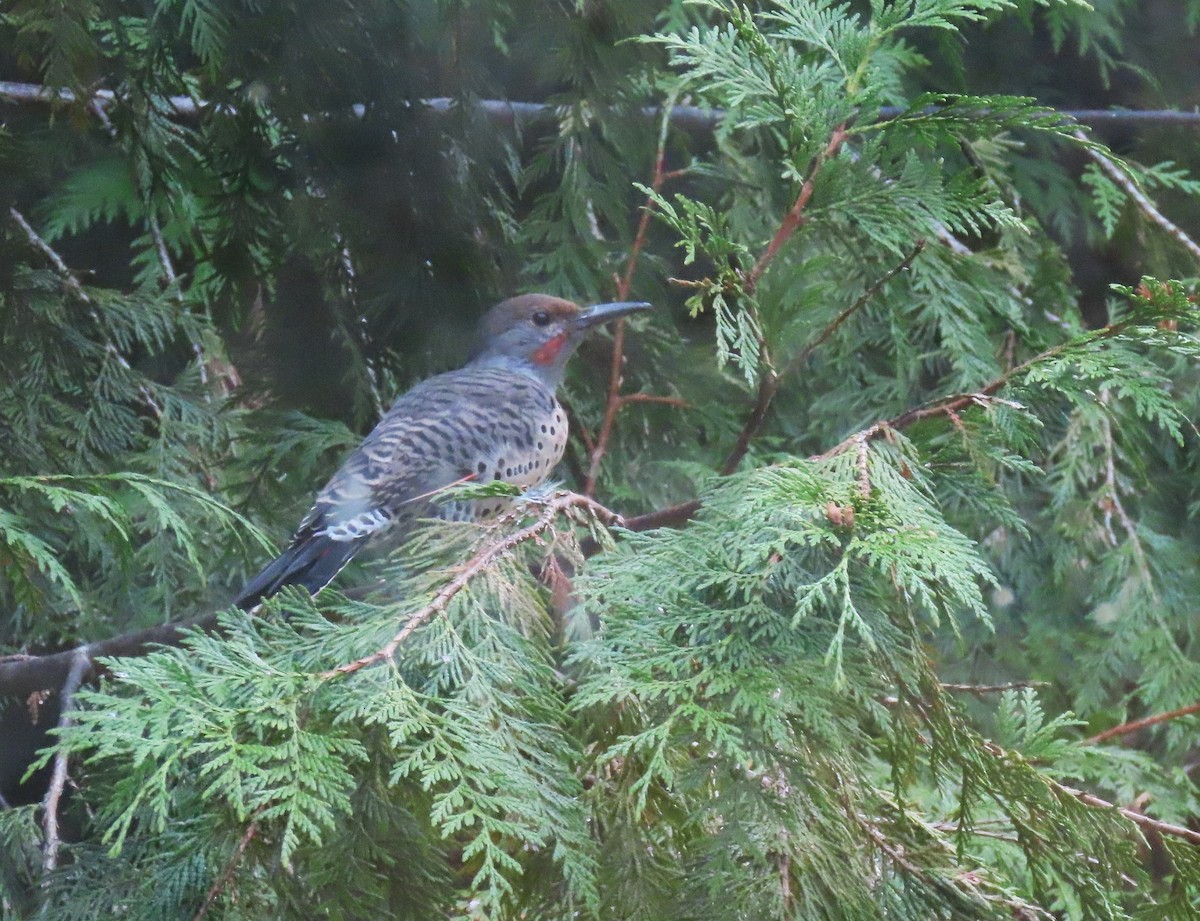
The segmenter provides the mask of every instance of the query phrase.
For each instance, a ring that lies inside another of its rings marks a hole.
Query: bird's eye
[[[548,312],[544,311],[538,311],[533,314],[531,318],[533,324],[539,327],[546,327],[550,322],[550,316]]]

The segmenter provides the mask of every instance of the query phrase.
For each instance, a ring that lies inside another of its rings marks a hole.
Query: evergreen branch
[[[1136,527],[1125,508],[1120,496],[1116,480],[1115,453],[1111,421],[1107,412],[1102,414],[1105,455],[1106,519],[1106,527],[1113,546],[1117,546],[1118,542],[1107,519],[1115,511],[1120,522],[1128,537],[1139,572],[1151,597],[1156,604],[1160,602],[1160,597],[1154,583],[1144,548]],[[1108,404],[1109,392],[1106,388],[1101,393],[1099,399],[1102,404]]]
[[[993,901],[994,897],[982,891],[972,873],[964,872],[952,879],[936,877],[907,857],[902,847],[893,844],[874,821],[862,814],[853,811],[852,817],[879,851],[893,864],[909,876],[919,881],[931,890],[940,892],[954,902],[964,898],[986,902]],[[1015,902],[1009,899],[1000,899],[1001,903],[1011,909],[1016,917],[1018,911],[1024,913],[1037,908],[1025,902]],[[1050,917],[1049,913],[1036,909],[1045,917]]]
[[[1200,701],[1186,706],[1123,723],[1098,733],[1083,740],[1082,745],[1093,745],[1102,743],[1114,738],[1132,733],[1151,726],[1200,712]]]
[[[844,309],[789,361],[783,370],[777,373],[769,370],[764,374],[757,393],[755,403],[735,443],[719,470],[724,476],[734,472],[748,451],[750,443],[764,425],[767,412],[784,376],[798,370],[822,344],[826,342],[843,324],[876,296],[889,281],[909,268],[927,244],[920,239],[906,257],[865,288],[862,294],[852,303]]]
[[[14,207],[9,207],[9,215],[13,222],[22,230],[31,246],[45,256],[62,281],[64,287],[88,309],[89,317],[93,320],[102,336],[105,350],[126,371],[132,371],[130,363],[108,336],[104,334],[103,326],[94,302],[77,277],[70,269],[62,258],[36,231],[23,214]],[[162,417],[162,409],[143,383],[139,387],[140,395],[156,417]]]
[[[537,537],[553,526],[558,514],[572,508],[583,507],[596,519],[609,526],[621,526],[621,517],[585,495],[574,493],[558,493],[544,504],[543,511],[533,523],[496,541],[487,544],[470,559],[457,568],[457,574],[437,592],[429,603],[413,612],[406,620],[403,627],[379,650],[319,674],[322,679],[329,679],[356,672],[364,668],[390,659],[413,632],[435,616],[444,614],[451,600],[469,585],[471,581],[519,545]]]
[[[824,460],[841,453],[865,439],[869,441],[893,429],[900,429],[934,416],[953,416],[969,406],[999,402],[994,395],[1015,377],[1037,364],[1080,344],[1078,340],[1069,340],[1056,345],[1009,369],[976,391],[951,395],[924,406],[912,408],[890,419],[878,422],[850,436],[814,459]],[[691,519],[701,507],[701,500],[692,500],[625,519],[623,525],[626,530],[643,531],[661,527],[681,525]],[[751,438],[764,421],[757,418],[760,400],[756,400],[756,405],[733,450],[721,469],[724,474],[731,473],[742,458]],[[1131,321],[1122,321],[1102,327],[1086,339],[1090,343],[1118,335],[1131,325]],[[867,291],[872,295],[879,286],[910,263],[924,245],[922,241],[903,262]],[[814,344],[819,344],[827,337],[823,330]],[[844,321],[840,315],[832,323],[839,325]],[[745,436],[752,422],[756,427]],[[731,469],[730,460],[735,462]]]
[[[805,221],[805,211],[815,189],[815,180],[823,165],[837,154],[849,136],[844,123],[835,126],[823,151],[814,159],[804,180],[796,200],[781,222],[774,235],[751,269],[743,274],[743,280],[747,291],[752,294],[758,282],[781,248]]]
[[[752,267],[741,275],[747,293],[752,294],[761,278],[782,247],[804,223],[806,209],[815,189],[815,180],[824,164],[836,155],[848,137],[845,124],[839,124],[833,129],[824,149],[812,162],[795,201],[780,223],[771,239]],[[721,475],[728,475],[734,472],[748,451],[750,443],[762,428],[771,404],[780,386],[781,376],[772,366],[766,342],[761,332],[761,324],[756,322],[759,342],[759,352],[766,366],[760,380],[753,407],[736,440],[720,469]],[[841,325],[841,321],[835,321],[829,335]]]
[[[928,418],[939,416],[952,417],[970,406],[1001,402],[995,395],[1015,377],[1029,370],[1036,365],[1055,357],[1072,348],[1094,343],[1120,334],[1133,325],[1135,321],[1120,321],[1105,326],[1085,338],[1065,341],[1043,351],[1006,371],[975,391],[947,396],[925,405],[909,409],[892,418],[875,423],[863,430],[852,435],[816,458],[827,459],[841,453],[864,437],[870,440],[890,430],[902,429]]]
[[[68,752],[60,746],[54,757],[50,783],[43,801],[43,824],[44,836],[42,865],[44,873],[49,873],[56,869],[60,844],[58,817],[59,804],[67,778]],[[74,721],[72,714],[74,697],[91,665],[91,658],[87,646],[73,650],[72,662],[65,681],[60,689],[60,715],[58,726],[59,730],[69,728]]]
[[[1059,782],[1039,771],[1037,775],[1049,788],[1061,795],[1072,797],[1085,805],[1097,809],[1115,811],[1141,828],[1151,830],[1167,836],[1180,838],[1194,845],[1200,845],[1200,832],[1186,827],[1152,818],[1131,808],[1119,806],[1095,795]],[[1011,753],[995,743],[984,740],[982,749],[999,758],[1008,760],[1021,757]]]
[[[720,469],[721,475],[730,475],[735,471],[747,452],[751,441],[762,428],[772,400],[778,390],[783,375],[796,370],[855,313],[868,303],[888,281],[908,268],[926,245],[924,241],[918,241],[908,256],[865,289],[858,299],[842,311],[817,336],[791,359],[781,375],[768,371],[761,380],[754,405],[735,442]],[[690,500],[673,506],[625,519],[622,527],[631,531],[643,531],[661,527],[682,525],[691,519],[701,507],[700,500]]]
[[[601,464],[605,455],[617,415],[626,403],[620,392],[624,359],[625,317],[616,321],[613,338],[608,390],[604,415],[593,446],[590,450],[590,464],[583,488],[583,494],[590,496],[594,494]],[[627,300],[632,284],[635,270],[646,241],[656,196],[660,193],[666,177],[665,167],[666,147],[670,124],[668,107],[661,121],[650,192],[642,209],[624,271],[616,286],[617,301]]]
[[[258,822],[256,817],[249,824],[220,876],[212,885],[208,891],[201,907],[193,918],[193,921],[202,921],[206,916],[220,894],[229,883],[241,858],[258,831]],[[261,814],[267,806],[260,806],[255,815]]]
[[[1121,170],[1115,163],[1100,150],[1090,145],[1084,145],[1085,151],[1098,165],[1135,203],[1142,212],[1174,239],[1190,252],[1196,260],[1200,262],[1200,245],[1178,226],[1163,214],[1126,171]],[[1081,131],[1074,134],[1079,140],[1087,140]]]

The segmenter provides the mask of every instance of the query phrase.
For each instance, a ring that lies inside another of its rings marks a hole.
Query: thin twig
[[[848,137],[844,123],[834,128],[824,149],[812,162],[795,201],[780,222],[768,244],[750,269],[742,273],[742,281],[747,294],[753,294],[758,282],[783,246],[804,223],[806,209],[815,189],[815,181],[824,164],[836,155]],[[760,361],[764,364],[753,406],[733,446],[720,467],[721,475],[729,475],[735,471],[748,451],[750,443],[762,428],[771,404],[780,386],[781,376],[773,367],[765,340],[760,332],[759,337]]]
[[[840,313],[810,342],[798,351],[790,360],[781,374],[790,374],[803,365],[819,347],[825,343],[846,321],[860,310],[876,296],[888,282],[911,268],[915,260],[926,246],[926,240],[918,240],[911,251],[898,263],[866,287],[860,296]]]
[[[1105,408],[1100,416],[1104,432],[1105,454],[1105,473],[1106,499],[1128,536],[1138,570],[1153,601],[1160,602],[1160,597],[1156,588],[1143,545],[1135,525],[1125,508],[1120,496],[1116,477],[1115,458],[1115,448],[1111,423],[1107,409],[1109,398],[1109,391],[1105,389],[1100,392],[1099,401]],[[1116,538],[1109,527],[1109,532],[1114,548],[1117,544]]]
[[[761,378],[753,406],[739,433],[734,445],[727,455],[720,468],[720,474],[725,475],[732,474],[737,468],[749,449],[750,442],[758,434],[766,420],[767,414],[780,385],[780,376],[771,369],[765,369]]]
[[[571,508],[584,507],[596,518],[607,525],[620,525],[620,517],[584,495],[573,493],[559,493],[545,503],[541,515],[531,524],[496,541],[486,545],[468,561],[457,569],[457,574],[438,591],[429,603],[413,612],[406,620],[403,627],[379,650],[321,673],[320,678],[327,679],[353,673],[364,668],[390,659],[413,632],[435,616],[445,612],[451,600],[467,586],[469,582],[519,545],[538,536],[552,527],[559,513]]]
[[[14,207],[9,207],[9,216],[18,227],[22,230],[31,246],[46,257],[67,290],[88,309],[88,313],[103,338],[104,349],[125,371],[132,371],[130,363],[105,333],[101,319],[95,307],[95,303],[76,276],[57,252],[36,231],[23,214]],[[162,410],[145,385],[139,384],[139,393],[156,417],[161,417]]]
[[[1151,726],[1193,714],[1200,713],[1200,701],[1189,705],[1124,723],[1098,733],[1083,740],[1083,745],[1093,745],[1102,743],[1114,738],[1132,733]]]
[[[777,373],[768,369],[760,382],[754,405],[733,446],[721,466],[720,471],[723,475],[729,475],[735,471],[748,452],[750,443],[761,429],[766,420],[767,413],[784,377],[796,371],[851,317],[876,296],[889,281],[909,268],[926,245],[922,239],[905,258],[865,288],[863,292],[855,301],[840,312],[816,337],[797,352],[783,369]]]
[[[1112,160],[1099,150],[1089,145],[1085,145],[1084,150],[1099,166],[1135,203],[1141,211],[1168,234],[1188,250],[1196,260],[1200,262],[1200,245],[1178,226],[1165,216],[1127,173],[1120,169]],[[1078,139],[1086,141],[1086,137],[1081,131],[1074,134]]]
[[[204,902],[193,918],[193,921],[203,921],[218,897],[231,880],[236,868],[249,844],[258,833],[258,823],[256,819],[251,821],[220,876],[209,889]],[[256,814],[261,814],[264,807],[260,807]]]
[[[1154,819],[1130,808],[1118,806],[1097,796],[1061,783],[1041,772],[1037,772],[1038,778],[1049,787],[1061,794],[1072,797],[1088,806],[1099,809],[1114,810],[1140,827],[1153,830],[1165,835],[1181,838],[1193,844],[1200,845],[1200,832],[1186,827]],[[983,748],[994,756],[1005,759],[1014,758],[1007,750],[992,742],[984,741]]]
[[[977,390],[943,397],[923,406],[912,408],[890,419],[877,422],[866,428],[849,436],[837,445],[814,458],[822,460],[838,455],[857,443],[864,436],[869,440],[892,430],[902,429],[928,418],[940,416],[950,416],[972,406],[983,406],[1008,402],[994,396],[1013,379],[1039,363],[1054,357],[1079,344],[1078,340],[1069,340],[1052,347],[1009,369]],[[1134,321],[1123,321],[1110,324],[1096,331],[1087,340],[1088,344],[1113,337],[1125,331]]]
[[[1031,681],[1017,681],[1007,683],[988,685],[980,685],[943,683],[939,686],[944,690],[969,693],[979,695],[1004,692],[1022,689],[1047,687],[1047,682]]]
[[[690,408],[690,404],[682,398],[663,395],[650,394],[638,392],[621,395],[620,400],[622,405],[630,403],[648,403],[666,405],[678,408]]]
[[[752,293],[762,276],[781,248],[805,221],[805,211],[815,189],[815,178],[825,163],[836,155],[848,137],[845,124],[835,126],[823,151],[814,159],[795,202],[781,221],[772,238],[751,269],[742,275],[747,292]]]
[[[20,211],[13,207],[9,207],[9,216],[24,233],[32,246],[46,257],[53,267],[66,288],[83,304],[93,307],[93,302],[78,279],[60,256],[36,231]]]
[[[583,489],[585,495],[594,495],[601,466],[606,453],[617,415],[625,403],[620,392],[624,359],[625,318],[620,318],[615,322],[605,411],[590,454],[590,463]],[[617,300],[622,301],[628,299],[637,265],[647,238],[656,194],[660,192],[665,180],[666,147],[670,124],[670,106],[665,109],[661,122],[651,183],[651,191],[643,205],[624,271],[617,283]]]
[[[43,829],[44,837],[42,866],[44,874],[49,874],[56,869],[60,844],[59,829],[59,805],[67,778],[68,755],[60,740],[54,759],[50,783],[43,801]],[[60,730],[68,728],[74,723],[72,713],[74,697],[91,665],[91,655],[88,646],[75,649],[73,662],[60,692],[60,714],[58,724]]]
[[[1162,834],[1183,839],[1194,845],[1200,845],[1200,832],[1186,827],[1154,819],[1133,809],[1116,805],[1092,794],[1059,783],[1043,776],[1043,779],[1051,786],[1066,794],[1074,797],[1084,804],[1095,808],[1115,810],[1123,816],[1142,828],[1152,830]]]
[[[185,310],[184,299],[178,281],[178,277],[157,216],[150,212],[147,222],[155,247],[157,257],[166,287],[172,289],[175,301],[181,310]],[[199,341],[193,339],[190,343],[195,358],[201,383],[207,390],[209,380],[209,374],[203,347]],[[206,394],[206,399],[211,401],[211,394]]]

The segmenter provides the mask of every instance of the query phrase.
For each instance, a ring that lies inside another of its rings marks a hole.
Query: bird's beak
[[[632,313],[651,309],[652,305],[646,302],[615,302],[592,305],[586,308],[575,320],[576,330],[584,331],[613,320],[619,319]]]

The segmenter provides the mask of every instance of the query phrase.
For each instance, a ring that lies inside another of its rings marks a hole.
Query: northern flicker
[[[555,395],[569,357],[588,331],[604,323],[651,306],[640,302],[607,303],[584,308],[561,298],[532,294],[508,299],[491,308],[480,323],[476,344],[466,367],[429,378],[403,394],[319,493],[285,551],[244,587],[233,603],[247,611],[286,585],[301,585],[313,594],[326,586],[357,552],[371,545],[397,545],[416,519],[437,515],[459,519],[485,518],[501,512],[508,503],[500,498],[435,504],[431,495],[456,482],[504,481],[525,488],[543,483],[561,458],[567,442],[567,418]]]

